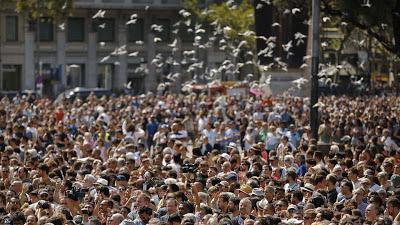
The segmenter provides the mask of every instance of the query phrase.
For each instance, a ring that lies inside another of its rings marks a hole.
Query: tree
[[[45,0],[47,1],[39,0],[13,0],[15,3],[17,12],[26,14],[30,20],[34,20],[43,17],[49,17],[56,21],[64,20],[71,12],[73,8],[73,0]]]
[[[335,1],[327,0],[321,0],[321,10],[324,15],[340,21],[345,22],[354,27],[361,30],[369,36],[375,39],[387,51],[398,56],[400,55],[400,0],[339,0]],[[294,0],[290,1],[282,0],[274,0],[274,4],[281,10],[293,8],[299,8],[305,10],[310,9],[311,1],[309,0]]]
[[[208,35],[216,38],[215,41],[219,46],[219,48],[225,52],[228,60],[230,60],[234,68],[234,74],[243,75],[253,73],[256,58],[252,55],[246,53],[250,52],[255,52],[256,46],[256,36],[253,30],[255,22],[254,15],[254,8],[252,4],[249,0],[237,1],[215,1],[214,3],[200,5],[197,0],[185,0],[185,6],[195,20],[209,29],[207,29]],[[253,64],[249,64],[250,60]]]

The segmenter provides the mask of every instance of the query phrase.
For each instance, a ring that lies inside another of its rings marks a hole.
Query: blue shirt
[[[305,164],[303,164],[299,166],[296,172],[297,176],[302,176],[300,177],[304,176],[307,171],[307,168]]]
[[[157,131],[158,127],[158,124],[154,122],[151,122],[146,125],[146,130],[147,130],[149,135],[151,136],[155,136],[154,135]]]

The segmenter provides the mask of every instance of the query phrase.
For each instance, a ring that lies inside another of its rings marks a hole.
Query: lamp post
[[[318,129],[319,125],[318,112],[318,108],[313,106],[318,102],[319,89],[318,84],[319,55],[320,51],[319,35],[320,33],[320,28],[319,24],[320,20],[320,0],[312,0],[312,50],[311,73],[311,87],[310,110],[310,123],[312,135],[312,138],[318,140]]]

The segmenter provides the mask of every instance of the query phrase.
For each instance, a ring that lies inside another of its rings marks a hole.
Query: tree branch
[[[327,14],[336,17],[340,17],[345,21],[362,30],[375,39],[388,51],[394,54],[398,55],[399,53],[396,48],[396,47],[392,42],[388,40],[382,35],[376,32],[369,26],[360,22],[356,19],[350,15],[338,10],[332,9],[329,5],[329,4],[326,0],[322,0],[323,6],[322,11]]]

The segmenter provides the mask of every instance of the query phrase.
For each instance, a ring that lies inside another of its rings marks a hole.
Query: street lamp
[[[311,87],[310,110],[310,123],[312,135],[312,138],[318,140],[318,129],[319,125],[318,112],[318,108],[313,106],[317,105],[319,92],[318,89],[318,80],[319,58],[320,43],[319,42],[320,28],[319,24],[320,20],[320,0],[312,0],[312,50],[311,73]]]

